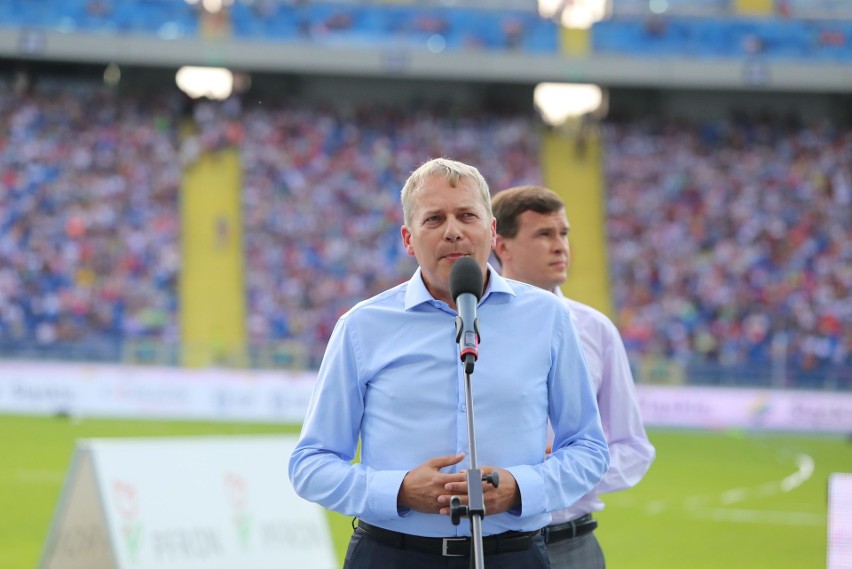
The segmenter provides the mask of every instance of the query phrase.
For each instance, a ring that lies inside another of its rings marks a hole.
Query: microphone
[[[461,360],[464,364],[465,373],[469,375],[473,373],[474,363],[478,357],[479,330],[476,311],[478,302],[482,295],[483,287],[483,275],[479,265],[473,258],[465,256],[458,259],[452,266],[450,276],[450,293],[456,304],[458,315],[455,322],[456,328],[456,340],[459,345]]]

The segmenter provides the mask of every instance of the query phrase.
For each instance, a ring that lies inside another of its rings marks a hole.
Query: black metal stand
[[[468,467],[466,474],[468,493],[468,505],[462,505],[459,496],[453,496],[450,502],[451,518],[453,525],[459,525],[461,517],[469,516],[471,527],[471,567],[475,569],[484,569],[484,554],[482,537],[482,520],[486,514],[485,509],[482,482],[486,481],[496,488],[500,484],[497,470],[486,476],[482,476],[482,471],[478,469],[475,434],[471,379],[473,364],[476,358],[474,354],[467,354],[464,359],[465,375],[465,395],[468,441]]]

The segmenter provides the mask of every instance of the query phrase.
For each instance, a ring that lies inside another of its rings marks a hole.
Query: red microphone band
[[[460,351],[460,358],[463,362],[465,359],[466,355],[470,354],[473,355],[474,360],[478,360],[478,351],[474,348],[466,348]]]

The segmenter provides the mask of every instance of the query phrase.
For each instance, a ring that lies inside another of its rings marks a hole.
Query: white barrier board
[[[811,391],[711,387],[638,385],[637,396],[645,425],[710,429],[726,429],[731,428],[770,431],[784,431],[838,433],[852,433],[852,392]]]
[[[297,496],[289,483],[286,466],[297,439],[291,436],[242,436],[144,439],[96,439],[79,441],[43,553],[40,569],[276,569],[297,568],[328,569],[338,567],[324,509]]]
[[[64,414],[76,417],[105,417],[291,423],[302,423],[316,380],[316,372],[163,368],[95,364],[0,361],[0,413],[45,415]],[[715,429],[735,428],[741,429],[834,433],[852,433],[852,391],[816,391],[717,387],[641,385],[636,386],[639,405],[646,425],[652,426]]]
[[[852,473],[834,473],[829,476],[828,495],[828,536],[827,569],[847,569],[852,567]]]
[[[303,420],[316,378],[316,372],[250,370],[190,369],[171,367],[151,367],[72,363],[0,361],[0,412],[43,415],[60,414],[82,417],[108,417],[198,420],[270,422],[299,424]]]

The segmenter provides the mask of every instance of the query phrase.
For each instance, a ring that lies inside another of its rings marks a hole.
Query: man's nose
[[[460,222],[454,218],[448,218],[446,225],[445,232],[445,239],[452,241],[456,241],[461,239],[463,235]]]

